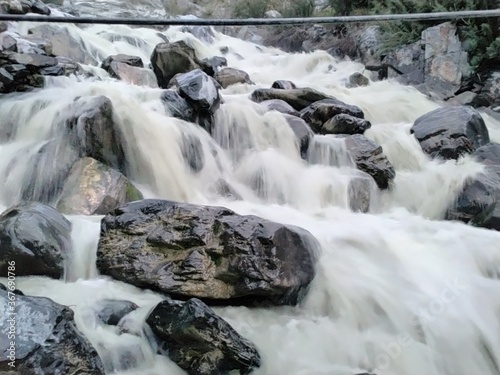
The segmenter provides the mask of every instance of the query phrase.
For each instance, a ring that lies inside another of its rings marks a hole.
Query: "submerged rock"
[[[297,111],[285,101],[277,99],[272,99],[274,100],[267,100],[259,103],[270,111],[273,110],[277,111],[281,113],[295,116],[299,117],[300,115],[298,111]]]
[[[152,54],[151,59],[152,68],[157,78],[159,87],[163,88],[167,88],[170,81],[176,74],[188,72],[201,67],[195,51],[192,47],[188,45],[183,41],[179,41],[172,43],[161,43],[156,46]]]
[[[289,115],[284,115],[287,121],[294,133],[297,139],[301,156],[303,159],[307,159],[307,155],[309,147],[314,134],[308,124],[303,120],[301,118]]]
[[[354,72],[349,78],[349,87],[353,87],[368,86],[370,81],[367,77],[362,74],[358,72]]]
[[[83,215],[103,215],[115,208],[129,202],[144,198],[139,190],[122,174],[116,171],[92,158],[83,158],[74,164],[65,183],[61,196],[57,204],[57,209],[64,214]]]
[[[203,151],[203,147],[201,142],[199,138],[191,135],[182,134],[182,144],[181,149],[184,159],[189,167],[195,173],[199,172],[203,169],[205,162],[205,157]]]
[[[347,104],[335,98],[328,98],[330,99],[321,100],[313,103],[307,107],[301,110],[300,115],[311,127],[314,132],[318,133],[322,133],[323,124],[335,116],[341,114],[347,114],[357,118],[364,119],[364,113],[359,107]]]
[[[232,68],[227,67],[221,69],[215,73],[214,78],[224,89],[232,85],[237,84],[254,84],[250,79],[249,75],[244,71]]]
[[[473,154],[476,160],[485,165],[483,172],[467,181],[455,201],[450,207],[447,212],[445,218],[449,220],[459,220],[467,223],[471,220],[477,226],[488,226],[490,221],[494,221],[497,201],[500,201],[500,144],[494,143],[490,143],[477,149]]]
[[[460,107],[453,107],[439,108],[422,116],[417,119],[411,129],[411,132],[419,142],[422,150],[433,158],[439,157],[445,159],[456,159],[465,154],[473,153],[477,148],[486,144],[489,142],[489,134],[483,119],[479,113],[471,107],[462,106]]]
[[[228,323],[214,313],[211,309],[198,299],[193,299],[183,302],[168,299],[159,303],[147,318],[146,322],[149,326],[158,341],[160,353],[165,354],[175,363],[189,374],[196,375],[210,375],[225,374],[236,370],[241,374],[248,374],[254,369],[260,367],[260,356],[255,346],[248,340],[239,335]]]
[[[126,165],[125,154],[123,146],[123,138],[120,130],[114,120],[114,115],[113,106],[111,100],[104,96],[96,96],[92,97],[80,97],[66,110],[73,115],[67,121],[68,130],[70,137],[70,142],[75,149],[79,150],[81,157],[90,157],[124,173]]]
[[[138,308],[139,306],[132,302],[124,300],[105,299],[98,302],[99,308],[97,315],[101,321],[105,324],[110,325],[117,325],[124,316],[130,313]]]
[[[0,288],[0,313],[2,317],[0,325],[0,334],[4,339],[0,340],[0,372],[4,374],[21,375],[28,374],[32,375],[65,374],[94,375],[105,375],[104,367],[96,351],[85,337],[80,333],[75,324],[73,311],[67,307],[56,303],[49,298],[25,296],[17,294],[13,305],[12,295]],[[8,338],[11,332],[15,332],[14,346]],[[16,273],[24,267],[16,264]],[[15,362],[15,368],[9,367],[9,362]],[[13,325],[9,318],[16,319]]]
[[[170,114],[174,117],[181,119],[188,122],[193,122],[195,118],[194,111],[193,109],[187,102],[177,91],[173,90],[164,90],[160,98],[162,102],[165,106],[169,114]]]
[[[470,223],[475,226],[500,231],[500,201],[496,201],[496,202],[490,205],[487,209],[483,211],[478,215],[471,219]]]
[[[267,100],[278,99],[285,101],[292,106],[295,110],[300,111],[315,102],[330,98],[329,96],[313,89],[307,88],[303,88],[286,90],[273,88],[271,89],[256,89],[251,95],[251,100],[259,103]]]
[[[64,275],[64,264],[72,249],[71,234],[71,224],[67,219],[53,208],[39,203],[17,205],[5,211],[0,215],[0,241],[1,245],[0,256],[0,276],[7,277],[8,262],[14,261],[16,266],[15,276],[26,276],[31,275],[46,276],[58,279]]]
[[[362,134],[371,127],[371,123],[367,120],[352,116],[348,114],[339,114],[324,123],[319,130],[319,133],[324,134],[347,134],[351,135],[356,134]]]
[[[360,171],[357,175],[353,176],[349,182],[348,188],[349,206],[352,211],[365,213],[369,212],[371,201],[371,195],[373,190],[376,189],[376,184],[374,180],[371,176],[366,173]]]
[[[136,286],[150,288],[172,296],[186,298],[195,297],[224,304],[247,303],[261,299],[267,299],[278,305],[298,303],[314,276],[314,258],[315,238],[303,229],[271,222],[254,216],[242,216],[222,207],[201,206],[160,200],[144,200],[128,204],[111,212],[103,219],[97,255],[97,266],[101,273]]]
[[[372,176],[380,189],[387,189],[390,183],[395,177],[396,172],[394,168],[383,152],[383,148],[364,136],[359,134],[344,137],[347,150],[351,156],[358,169]]]
[[[297,88],[295,84],[291,81],[283,80],[278,80],[274,82],[273,83],[271,87],[277,89],[289,90]]]

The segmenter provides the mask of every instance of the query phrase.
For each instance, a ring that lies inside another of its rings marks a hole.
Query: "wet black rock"
[[[195,115],[202,116],[212,116],[219,107],[221,103],[221,97],[215,80],[198,68],[187,73],[181,74],[176,77],[176,83],[179,93],[190,105],[195,110]]]
[[[317,243],[314,237],[303,229],[271,222],[254,216],[242,216],[222,207],[201,206],[160,200],[144,200],[126,205],[113,211],[104,218],[101,224],[101,234],[97,255],[97,267],[101,273],[133,285],[158,291],[181,299],[194,297],[222,304],[245,304],[264,299],[276,304],[295,304],[302,298],[314,276],[314,253]]]
[[[218,56],[214,56],[214,57],[202,59],[200,63],[201,69],[207,74],[213,77],[220,68],[227,66],[227,59],[223,57]]]
[[[352,116],[348,114],[339,114],[324,123],[319,130],[319,133],[324,134],[347,134],[351,135],[356,134],[362,134],[371,127],[371,123],[367,120]]]
[[[290,115],[284,115],[287,121],[294,133],[298,142],[300,152],[302,159],[307,159],[307,153],[312,139],[314,134],[309,126],[305,121],[298,117]]]
[[[71,236],[71,224],[67,219],[53,208],[39,203],[32,203],[15,206],[3,212],[0,218],[0,276],[7,277],[8,262],[14,261],[16,265],[16,276],[36,275],[52,277],[58,279],[64,275],[64,264],[72,249]]]
[[[1,33],[7,30],[7,24],[4,22],[0,22],[0,33]]]
[[[364,113],[359,107],[347,104],[335,98],[331,98],[323,100],[317,101],[300,111],[301,118],[305,120],[311,127],[314,132],[318,133],[322,133],[323,124],[337,115],[342,114],[347,114],[357,118],[364,119]]]
[[[72,114],[67,123],[68,130],[70,138],[70,143],[75,149],[79,150],[81,157],[90,157],[99,161],[121,172],[126,175],[126,163],[123,138],[120,130],[114,120],[114,113],[113,106],[109,98],[102,96],[96,96],[92,97],[80,97],[64,112]]]
[[[289,90],[297,88],[295,84],[291,81],[283,80],[278,80],[274,82],[273,83],[271,87],[277,89]]]
[[[345,136],[345,143],[348,152],[351,156],[358,169],[372,176],[380,189],[387,189],[394,178],[396,173],[394,168],[383,152],[383,148],[364,136],[359,134]]]
[[[472,153],[478,148],[489,142],[489,134],[483,119],[479,113],[471,107],[463,106],[458,107],[453,107],[439,108],[422,116],[417,119],[411,129],[411,132],[419,142],[424,152],[433,158],[456,159],[462,155]]]
[[[98,302],[99,308],[97,314],[99,318],[104,324],[111,325],[117,325],[124,316],[130,313],[140,307],[131,301],[121,300],[106,299]]]
[[[30,53],[24,54],[5,51],[0,52],[0,82],[3,86],[0,92],[7,93],[17,91],[27,91],[44,86],[44,80],[42,76],[45,70],[52,69],[58,65],[57,59],[48,56]]]
[[[254,84],[250,79],[249,75],[244,71],[228,67],[225,67],[216,72],[214,76],[215,79],[224,89],[232,85],[237,84]]]
[[[128,202],[142,199],[143,197],[141,193],[124,175],[92,158],[83,158],[73,165],[65,182],[59,199],[57,203],[57,207],[58,211],[65,214],[80,215],[103,215],[120,206]]]
[[[168,112],[174,117],[190,122],[194,121],[195,117],[193,108],[189,105],[185,99],[175,90],[164,90],[160,98],[162,102],[165,106]]]
[[[279,99],[284,101],[291,105],[295,110],[300,111],[309,106],[313,103],[319,101],[330,98],[329,96],[313,89],[308,88],[290,89],[291,90],[276,89],[270,88],[272,89],[256,89],[251,95],[251,100],[259,103],[265,101],[275,99]]]
[[[118,71],[117,64],[125,64],[134,67],[144,68],[144,65],[140,57],[121,54],[117,55],[113,55],[108,57],[102,62],[101,67],[103,69],[109,73],[111,77],[116,78],[120,78]]]
[[[459,193],[457,198],[446,213],[445,218],[449,220],[459,220],[467,223],[472,220],[477,226],[487,225],[490,220],[494,220],[496,213],[496,207],[497,201],[500,201],[500,144],[494,143],[490,143],[477,149],[473,154],[476,160],[485,165],[484,172],[469,179]]]
[[[197,57],[194,49],[183,41],[179,41],[172,43],[161,43],[156,46],[151,57],[151,62],[153,70],[157,78],[159,87],[163,88],[167,88],[170,81],[176,74],[189,72],[190,71],[201,67],[201,64]]]
[[[500,201],[496,201],[496,202],[492,204],[478,215],[471,219],[470,224],[479,227],[500,231]]]
[[[281,113],[290,115],[300,117],[300,113],[297,111],[285,101],[277,99],[272,99],[274,100],[267,100],[260,103],[261,105],[265,107],[270,111],[272,110],[277,111]]]
[[[102,362],[97,353],[88,340],[80,333],[75,324],[73,311],[67,307],[56,303],[49,298],[15,295],[15,306],[7,291],[0,289],[0,313],[2,317],[0,325],[0,334],[4,339],[0,340],[0,373],[14,375],[76,374],[83,375],[104,375],[105,373]],[[15,331],[15,345],[8,338],[9,333]],[[8,363],[13,361],[15,362],[14,370]],[[9,320],[10,316],[16,320],[14,325]],[[22,269],[17,264],[16,271]],[[14,312],[14,305],[16,316],[10,315]],[[14,351],[10,347],[14,345]]]
[[[234,370],[241,374],[248,374],[260,366],[261,361],[260,356],[255,346],[248,340],[239,335],[228,323],[214,313],[211,309],[198,299],[193,299],[183,302],[168,299],[159,303],[150,314],[146,321],[158,341],[160,353],[168,355],[169,358],[190,375],[212,375],[229,373]]]

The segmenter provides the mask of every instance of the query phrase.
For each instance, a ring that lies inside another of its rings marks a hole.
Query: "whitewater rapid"
[[[239,84],[221,91],[225,102],[216,115],[213,139],[198,126],[170,117],[160,101],[161,90],[130,85],[110,79],[107,73],[94,67],[85,67],[102,77],[101,81],[63,77],[51,78],[44,90],[0,99],[0,174],[4,182],[0,188],[0,204],[5,208],[22,200],[20,189],[34,173],[40,180],[56,168],[57,160],[47,160],[42,171],[33,171],[32,161],[41,147],[64,130],[64,108],[79,96],[105,95],[113,102],[117,123],[125,137],[125,153],[131,164],[130,177],[146,196],[224,206],[243,214],[253,214],[278,222],[297,225],[310,231],[321,244],[317,274],[307,298],[298,307],[233,307],[216,309],[239,333],[256,344],[264,361],[256,375],[352,375],[367,371],[383,375],[498,375],[500,371],[500,233],[440,220],[467,177],[480,172],[483,168],[469,157],[447,162],[429,161],[409,131],[415,118],[440,106],[417,91],[391,81],[373,82],[367,87],[345,88],[350,73],[364,72],[361,64],[337,60],[322,51],[309,54],[288,54],[216,33],[213,44],[205,43],[173,26],[164,33],[170,41],[184,40],[196,49],[199,58],[221,55],[219,48],[229,46],[228,65],[246,71],[257,85]],[[148,312],[163,296],[99,276],[94,263],[101,217],[70,216],[74,253],[66,268],[65,280],[30,277],[17,278],[17,288],[30,295],[47,296],[74,309],[77,325],[98,351],[110,375],[173,375],[185,373],[166,358],[153,353],[140,326]],[[373,126],[364,135],[380,144],[397,173],[392,191],[372,190],[369,214],[356,213],[349,210],[348,187],[350,179],[359,174],[343,156],[342,142],[317,135],[310,164],[302,160],[293,133],[280,113],[265,111],[247,98],[258,87],[268,87],[277,79],[292,80],[299,87],[311,87],[361,108]],[[95,26],[83,29],[68,25],[70,33],[85,40],[85,47],[99,61],[111,54],[122,53],[141,56],[146,66],[155,45],[163,41],[156,30],[118,26]],[[101,326],[95,318],[96,302],[103,298],[126,299],[142,306],[117,327]],[[194,175],[182,157],[182,136],[199,139],[205,161],[203,170]],[[237,200],[220,197],[215,186],[221,178],[243,199]],[[492,142],[500,142],[500,124],[484,114]],[[129,37],[113,42],[102,36],[104,32]],[[26,33],[33,24],[11,25],[11,29]],[[261,175],[259,189],[248,187]]]

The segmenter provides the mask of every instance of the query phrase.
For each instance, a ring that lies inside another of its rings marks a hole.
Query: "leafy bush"
[[[264,17],[265,13],[268,9],[268,0],[239,0],[235,5],[233,9],[233,17],[238,18],[260,18]]]
[[[498,0],[330,0],[330,2],[340,3],[350,14],[354,7],[366,6],[372,14],[397,14],[443,12],[450,11],[498,9]],[[455,22],[459,28],[461,38],[464,42],[471,58],[471,64],[475,69],[486,60],[498,60],[500,56],[499,22],[497,18],[483,19],[463,19]],[[420,39],[422,31],[426,28],[444,21],[402,21],[400,22],[389,22],[381,23],[383,47],[380,53],[384,53],[398,46],[412,43]]]
[[[281,6],[280,13],[285,17],[313,17],[315,8],[314,0],[294,0],[289,4],[283,3],[282,8]]]

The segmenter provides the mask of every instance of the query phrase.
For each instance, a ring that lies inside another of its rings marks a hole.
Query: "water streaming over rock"
[[[220,47],[228,47],[228,65],[248,72],[255,85],[240,84],[221,91],[225,102],[215,115],[212,137],[197,125],[171,117],[160,100],[161,90],[130,85],[110,79],[106,71],[87,66],[103,80],[52,77],[44,90],[5,97],[0,100],[0,177],[0,204],[6,208],[30,196],[53,203],[59,192],[45,190],[49,181],[57,181],[74,157],[64,138],[69,106],[76,98],[103,95],[112,101],[115,121],[123,137],[127,173],[145,196],[229,207],[240,214],[253,214],[278,222],[297,225],[310,231],[321,244],[317,275],[308,296],[299,307],[228,307],[215,310],[241,334],[256,343],[264,363],[254,374],[325,375],[351,375],[368,371],[383,375],[497,375],[500,371],[500,272],[499,233],[439,220],[467,178],[481,171],[482,167],[468,157],[449,162],[429,161],[408,129],[417,117],[439,107],[417,91],[390,81],[372,82],[369,86],[349,89],[344,86],[350,74],[363,69],[361,65],[347,61],[338,61],[324,52],[288,54],[215,33],[214,44],[207,44],[173,26],[164,33],[170,41],[183,40],[195,48],[200,58],[218,55]],[[74,252],[66,267],[65,281],[34,277],[18,278],[17,287],[27,294],[46,296],[75,309],[77,325],[100,353],[107,372],[122,375],[176,375],[184,372],[166,358],[153,353],[142,332],[142,323],[149,310],[163,297],[98,275],[95,264],[100,217],[68,216],[73,225]],[[365,176],[354,168],[342,138],[315,135],[305,162],[285,117],[248,100],[254,88],[267,88],[277,79],[292,80],[299,87],[310,87],[360,107],[373,125],[364,135],[380,144],[397,173],[392,190],[381,191],[368,183],[369,214],[350,211],[349,183]],[[147,65],[154,46],[163,41],[156,30],[118,26],[95,26],[83,29],[68,25],[68,32],[84,41],[84,49],[99,62],[113,52],[140,56]],[[141,306],[117,327],[99,325],[95,317],[96,302],[104,298],[127,299]],[[484,115],[493,141],[500,142],[500,124]],[[33,24],[10,25],[26,32]]]

